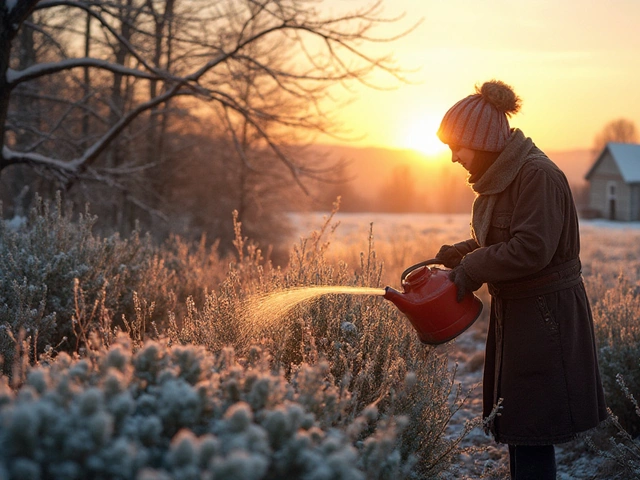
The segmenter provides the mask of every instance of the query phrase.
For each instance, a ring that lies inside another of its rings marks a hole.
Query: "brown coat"
[[[580,244],[577,214],[566,177],[528,138],[531,148],[525,148],[526,159],[512,181],[502,192],[496,194],[483,248],[473,239],[457,245],[469,252],[462,261],[465,271],[476,281],[489,284],[489,290],[492,295],[490,322],[487,341],[483,384],[484,416],[488,416],[499,398],[503,398],[501,414],[491,425],[491,431],[499,443],[531,445],[554,444],[569,441],[577,434],[597,426],[607,416],[597,359],[591,311],[580,273],[579,256]],[[511,138],[518,143],[525,138],[520,132],[520,138]]]

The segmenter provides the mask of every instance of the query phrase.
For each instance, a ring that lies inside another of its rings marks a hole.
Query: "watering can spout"
[[[385,291],[384,298],[388,300],[397,305],[403,294],[397,290],[389,286],[385,286]]]
[[[401,292],[389,286],[385,286],[385,293],[383,298],[390,301],[402,312],[406,315],[414,308],[411,304],[411,299],[405,292]]]

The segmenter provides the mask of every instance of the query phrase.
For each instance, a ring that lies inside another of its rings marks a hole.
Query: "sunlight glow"
[[[440,119],[433,116],[423,116],[415,119],[407,125],[403,132],[403,137],[399,142],[403,147],[416,150],[426,155],[432,156],[440,154],[444,152],[448,149],[447,145],[441,142],[437,136],[436,133],[440,123]]]

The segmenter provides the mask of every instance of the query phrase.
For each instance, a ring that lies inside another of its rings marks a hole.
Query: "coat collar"
[[[513,129],[507,145],[495,161],[480,178],[472,186],[473,190],[480,195],[489,195],[502,192],[514,180],[520,169],[526,161],[528,154],[534,146],[532,139],[525,136],[520,129]]]
[[[504,150],[482,176],[471,186],[477,195],[472,207],[471,232],[473,237],[480,246],[486,246],[486,239],[498,193],[502,192],[513,182],[523,165],[528,161],[530,152],[535,148],[531,138],[525,137],[522,131],[518,129],[514,129]]]

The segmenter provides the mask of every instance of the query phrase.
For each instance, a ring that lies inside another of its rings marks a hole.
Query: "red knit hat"
[[[461,100],[448,110],[442,121],[437,134],[441,141],[449,145],[492,152],[499,152],[503,150],[507,143],[510,133],[508,117],[520,109],[520,100],[511,87],[500,81],[493,80],[483,84],[481,88],[476,87],[476,93]]]

